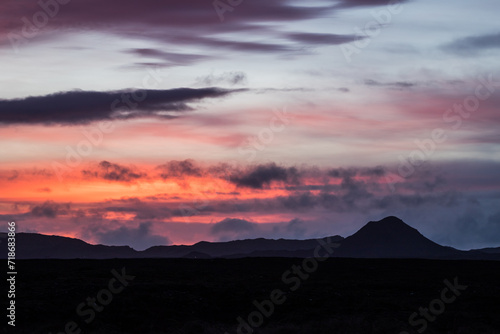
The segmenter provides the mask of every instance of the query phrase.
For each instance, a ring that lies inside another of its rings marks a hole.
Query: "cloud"
[[[182,161],[178,161],[174,160],[162,165],[157,167],[161,172],[160,177],[164,179],[173,178],[183,178],[187,176],[201,177],[203,174],[203,169],[195,165],[194,161],[190,159],[187,159]]]
[[[8,181],[12,181],[18,178],[19,176],[19,172],[15,170],[11,172],[13,173],[12,174],[9,178],[8,176],[7,179]]]
[[[252,89],[251,91],[255,92],[255,94],[262,94],[280,92],[288,93],[303,92],[311,92],[315,91],[315,89],[299,87],[291,88],[268,88],[270,87],[266,88]]]
[[[101,217],[102,218],[108,216],[109,213],[120,214],[131,214],[135,215],[130,219],[137,220],[160,220],[162,221],[171,217],[171,206],[158,196],[149,196],[141,200],[134,197],[109,200],[106,201],[92,210],[87,209],[76,212],[75,216]],[[170,201],[173,198],[169,197]]]
[[[306,235],[307,229],[303,220],[296,218],[291,220],[285,225],[285,229],[287,233],[287,235],[291,235],[295,238],[302,238]]]
[[[137,250],[142,250],[151,247],[151,245],[168,245],[172,243],[167,237],[153,234],[151,230],[152,222],[142,222],[137,228],[122,226],[113,230],[108,230],[104,231],[98,230],[95,231],[89,230],[90,234],[97,238],[100,243],[108,245],[128,245]]]
[[[218,236],[218,240],[224,241],[247,238],[257,238],[261,237],[268,238],[291,238],[300,239],[306,237],[308,232],[306,223],[303,219],[294,218],[289,221],[264,224],[255,223],[244,219],[228,218],[212,225],[210,229],[210,234]]]
[[[372,86],[383,86],[401,89],[415,87],[413,86],[417,86],[417,84],[412,82],[401,81],[395,82],[382,83],[375,80],[370,79],[366,79],[365,81],[365,85]]]
[[[20,204],[22,214],[15,217],[4,218],[32,222],[30,226],[44,233],[59,232],[52,227],[69,226],[69,220],[74,224],[67,231],[98,222],[100,228],[94,227],[91,240],[98,240],[102,243],[131,244],[134,237],[144,241],[133,244],[136,249],[162,243],[154,237],[163,237],[161,232],[151,232],[153,226],[164,229],[176,243],[191,242],[202,240],[228,240],[259,237],[277,237],[298,238],[336,234],[348,235],[347,229],[340,231],[339,225],[360,224],[381,215],[397,215],[426,234],[450,237],[444,243],[469,248],[478,245],[495,245],[495,238],[499,235],[499,212],[496,204],[500,196],[498,189],[498,163],[483,161],[436,161],[424,170],[416,172],[413,178],[401,179],[396,185],[396,192],[392,194],[384,182],[385,176],[396,169],[389,166],[326,168],[301,166],[297,168],[300,182],[293,186],[283,187],[289,181],[271,181],[268,193],[259,188],[246,187],[236,196],[216,196],[192,218],[194,224],[204,221],[204,227],[194,230],[192,225],[180,223],[183,212],[175,211],[181,203],[193,203],[192,194],[171,193],[158,196],[125,198],[96,203],[72,203],[70,214],[64,214],[70,209],[59,203]],[[201,174],[204,178],[213,167],[194,162],[177,161],[176,168],[172,168],[173,175]],[[249,176],[258,169],[258,165],[246,168],[230,168],[231,175]],[[156,218],[159,225],[148,225],[141,229],[150,231],[141,239],[139,223],[147,223]],[[184,231],[181,240],[175,229]],[[167,224],[178,224],[179,227],[166,228]],[[468,211],[467,206],[474,206],[478,209]],[[216,224],[205,224],[213,218]],[[77,210],[84,212],[76,219]],[[201,194],[195,194],[194,198],[203,198]],[[351,225],[353,233],[358,225]],[[280,166],[286,170],[292,167]],[[8,207],[6,203],[1,203],[3,207]],[[267,224],[257,224],[261,220]],[[230,217],[222,220],[218,217]],[[121,219],[114,222],[109,219]]]
[[[366,176],[381,177],[386,175],[386,169],[382,166],[376,166],[374,167],[361,167],[357,168],[353,167],[349,168],[333,168],[327,171],[327,175],[336,178],[348,178],[353,177],[358,175],[362,176]]]
[[[135,171],[133,167],[128,167],[106,161],[101,161],[98,165],[95,170],[82,170],[82,175],[89,177],[95,177],[100,178],[111,181],[124,182],[131,182],[139,179],[144,178],[148,175],[142,172]]]
[[[488,34],[476,36],[471,36],[463,38],[458,39],[450,43],[443,46],[443,49],[447,52],[465,56],[474,55],[480,53],[481,51],[488,50],[496,49],[500,48],[500,33],[496,33],[492,34]]]
[[[31,215],[38,217],[55,218],[60,215],[68,213],[70,206],[69,204],[59,204],[52,201],[47,201],[42,204],[34,206],[30,211]]]
[[[319,197],[318,197],[307,191],[308,192],[296,193],[288,196],[284,196],[278,197],[278,201],[280,201],[283,206],[288,209],[300,211],[303,209],[310,209],[316,207],[319,203]]]
[[[112,35],[122,38],[149,40],[157,44],[206,48],[207,54],[216,48],[237,51],[244,53],[292,53],[303,54],[304,46],[312,44],[338,44],[351,40],[349,36],[299,32],[288,35],[282,33],[278,27],[287,22],[293,24],[312,19],[335,15],[336,9],[361,6],[376,6],[387,5],[387,0],[365,1],[330,1],[320,5],[300,5],[292,0],[255,0],[245,2],[244,9],[237,12],[227,11],[224,15],[224,24],[220,23],[219,16],[212,3],[204,0],[193,0],[188,2],[180,0],[157,1],[153,0],[142,0],[140,7],[135,0],[111,0],[104,2],[96,0],[73,0],[62,8],[58,14],[35,38],[44,42],[59,38],[64,34],[83,31]],[[25,2],[15,2],[0,7],[4,16],[4,21],[0,28],[0,43],[10,48],[8,34],[22,35],[23,24],[18,18],[31,16],[42,9],[34,3]],[[190,54],[162,51],[158,49],[142,48],[125,51],[134,53],[142,57],[147,57],[162,60],[156,63],[164,66],[189,64],[211,58],[198,53]],[[248,33],[255,35],[268,36],[274,42],[243,41]],[[226,37],[228,31],[237,36],[231,40]]]
[[[401,3],[408,1],[409,0],[399,0],[391,2],[390,2],[386,0],[340,0],[338,5],[335,7],[342,8],[364,7],[373,6],[386,6],[390,3],[391,3],[395,6]]]
[[[347,168],[349,169],[343,168],[333,168],[328,171],[328,176],[330,176],[336,178],[343,178],[356,176],[358,172],[358,170],[354,168]]]
[[[206,55],[192,54],[183,53],[167,52],[161,50],[148,48],[141,48],[137,49],[128,49],[124,52],[134,54],[142,58],[146,58],[157,59],[163,61],[162,63],[158,63],[150,64],[148,65],[163,66],[181,66],[193,64],[198,62],[204,60],[210,59],[212,57]],[[146,62],[141,64],[147,64]]]
[[[490,215],[489,215],[484,231],[485,238],[489,241],[498,243],[498,241],[500,237],[500,211],[498,211],[494,213]]]
[[[228,232],[234,232],[238,233],[243,232],[250,232],[257,228],[257,224],[246,220],[240,219],[231,218],[227,218],[214,224],[211,229],[211,234],[218,234]]]
[[[366,38],[365,36],[351,35],[328,34],[326,33],[307,33],[302,32],[298,33],[291,33],[286,36],[293,41],[297,41],[302,43],[315,45],[319,44],[330,45],[336,45],[348,43],[356,41],[362,39]]]
[[[136,213],[134,219],[149,220],[162,220],[171,217],[170,209],[161,204],[157,204],[155,205],[148,205],[138,206],[132,209],[131,211]]]
[[[200,77],[196,78],[196,85],[211,86],[219,85],[224,84],[233,85],[231,86],[245,84],[247,81],[247,77],[246,73],[239,71],[236,72],[225,72],[219,75],[210,74],[210,75]]]
[[[289,167],[287,168],[278,166],[274,163],[269,163],[269,164],[252,167],[245,171],[239,174],[234,174],[230,176],[229,180],[233,183],[240,187],[247,187],[257,189],[261,189],[275,181],[289,182],[292,183],[297,182],[299,175],[298,170],[294,167]]]
[[[14,183],[29,179],[33,180],[51,179],[54,175],[53,171],[44,168],[42,169],[35,167],[30,168],[19,168],[15,170],[0,170],[0,180],[5,180]]]
[[[208,98],[214,98],[226,96],[237,91],[212,88],[191,89],[187,87],[167,90],[129,90],[104,92],[86,91],[75,91],[63,92],[42,96],[8,100],[0,100],[0,124],[44,124],[48,125],[55,124],[67,125],[84,124],[96,121],[145,117],[172,118],[177,116],[168,113],[169,111],[182,112],[192,109],[186,103],[193,102]]]
[[[214,195],[206,204],[203,192],[174,192],[152,196],[149,192],[133,194],[137,197],[115,199],[92,203],[71,203],[71,208],[66,204],[49,201],[37,203],[20,203],[4,219],[19,221],[31,221],[30,226],[44,233],[56,233],[73,224],[63,231],[68,231],[94,224],[90,240],[100,240],[103,244],[115,239],[116,244],[129,244],[131,239],[145,230],[149,231],[143,239],[142,246],[159,244],[159,240],[149,236],[163,237],[160,232],[152,233],[152,228],[126,225],[156,221],[159,225],[153,225],[168,231],[169,238],[177,238],[176,234],[165,227],[169,224],[178,224],[187,237],[175,239],[176,243],[188,240],[195,242],[205,238],[221,240],[261,237],[289,237],[298,238],[324,235],[323,233],[345,234],[336,231],[339,225],[353,223],[360,224],[382,214],[412,217],[415,226],[427,228],[421,232],[442,236],[451,235],[444,242],[453,246],[494,245],[494,236],[500,235],[500,214],[496,204],[500,198],[498,172],[500,163],[492,161],[474,161],[459,160],[443,162],[434,161],[426,167],[422,167],[410,178],[396,179],[394,194],[385,183],[386,176],[397,170],[397,166],[350,167],[334,168],[307,166],[294,167],[266,164],[248,167],[227,167],[231,176],[239,176],[238,180],[261,187],[254,188],[249,186],[239,189],[238,193]],[[175,162],[164,170],[173,177],[186,177],[186,182],[192,181],[188,176],[202,175],[209,183],[223,174],[225,170],[221,165],[211,166],[187,160]],[[193,224],[203,223],[204,227],[194,231],[190,225],[181,222],[185,212],[179,209],[182,204],[193,206],[193,202],[201,199],[202,206],[194,206],[196,212],[192,218]],[[153,172],[108,162],[108,172],[112,171],[111,165],[129,168],[131,173],[148,175],[145,181],[150,182]],[[101,178],[105,175],[107,168],[95,167]],[[4,208],[14,207],[14,203],[6,201],[0,203]],[[219,190],[232,190],[224,184]],[[205,179],[192,180],[199,184]],[[20,169],[20,178],[26,173]],[[216,224],[207,224],[212,218]],[[348,222],[342,219],[350,215]],[[256,175],[271,175],[265,178]],[[259,225],[260,220],[267,223]],[[43,186],[49,183],[39,183]]]

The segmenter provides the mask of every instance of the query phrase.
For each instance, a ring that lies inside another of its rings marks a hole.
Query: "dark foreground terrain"
[[[310,273],[302,269],[296,273],[288,272],[294,265],[302,267],[303,260],[291,258],[250,258],[233,260],[215,259],[202,260],[190,259],[46,260],[20,260],[17,264],[16,299],[16,327],[7,326],[5,297],[2,301],[4,313],[0,332],[8,333],[231,333],[252,333],[278,334],[293,333],[379,333],[388,334],[405,332],[412,333],[500,333],[500,263],[492,261],[385,260],[365,259],[330,259],[319,263],[315,271],[314,263],[307,263]],[[121,279],[128,285],[123,288],[112,271],[121,276],[123,268],[127,277]],[[411,325],[409,319],[413,312],[419,312],[419,307],[432,309],[427,313],[413,315]],[[460,285],[454,293],[443,280],[448,280],[450,285]],[[3,279],[1,295],[7,295],[7,287]],[[91,307],[101,310],[96,313]]]

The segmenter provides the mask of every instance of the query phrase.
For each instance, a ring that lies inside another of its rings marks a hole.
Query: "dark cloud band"
[[[64,125],[83,124],[95,121],[147,117],[173,118],[177,116],[169,112],[182,112],[193,109],[186,103],[193,102],[208,98],[223,97],[239,90],[227,90],[216,88],[203,88],[199,89],[179,88],[167,90],[128,90],[104,92],[90,91],[77,91],[61,92],[44,96],[28,97],[20,99],[0,100],[0,123],[7,124],[59,124]]]

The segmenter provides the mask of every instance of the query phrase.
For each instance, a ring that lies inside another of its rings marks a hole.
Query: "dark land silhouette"
[[[237,333],[239,316],[247,321],[249,315],[257,310],[254,301],[261,303],[269,298],[271,292],[280,288],[285,294],[285,303],[275,306],[274,312],[252,333],[271,334],[398,334],[404,331],[413,334],[421,327],[409,324],[409,317],[420,308],[429,308],[430,302],[440,297],[446,279],[452,282],[456,276],[459,283],[468,286],[453,303],[446,304],[444,312],[428,323],[424,333],[500,333],[500,287],[500,267],[496,261],[399,259],[358,259],[332,258],[320,263],[317,270],[308,276],[294,292],[282,279],[282,275],[294,266],[301,265],[304,259],[296,258],[185,259],[163,259],[56,260],[19,260],[17,264],[16,329],[8,328],[5,320],[0,327],[0,333],[61,333],[68,322],[75,321],[82,333],[213,334]],[[112,275],[110,270],[125,268],[127,275],[136,276],[123,291],[113,296],[112,301],[100,312],[95,312],[95,319],[88,324],[76,312],[77,306],[107,288]]]
[[[198,258],[202,259],[215,258],[274,257],[310,257],[318,243],[317,239],[301,240],[289,240],[283,239],[275,240],[262,238],[224,242],[200,242],[193,245],[155,246],[142,251],[137,251],[128,246],[118,246],[92,245],[78,239],[56,236],[51,236],[33,233],[19,233],[16,237],[17,248],[16,257],[20,259],[68,259],[77,258],[98,259],[121,258]],[[326,237],[321,239],[339,245],[331,256],[335,257],[358,258],[406,258],[500,260],[500,248],[488,248],[465,251],[440,245],[428,239],[398,218],[390,216],[375,222],[369,222],[354,234],[346,238],[339,236]],[[1,253],[5,259],[6,249]]]

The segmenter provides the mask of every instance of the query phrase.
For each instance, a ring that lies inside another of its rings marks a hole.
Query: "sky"
[[[290,0],[164,0],[7,0],[0,2],[0,220],[17,222],[18,231],[69,236],[95,244],[128,245],[140,250],[153,246],[266,237],[303,239],[336,235],[349,236],[369,221],[395,215],[434,241],[461,249],[500,246],[500,57],[499,1],[495,0],[470,1]]]

